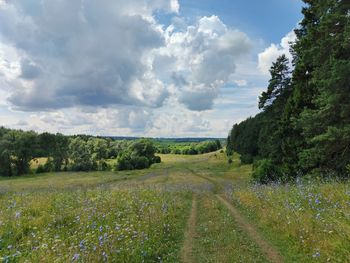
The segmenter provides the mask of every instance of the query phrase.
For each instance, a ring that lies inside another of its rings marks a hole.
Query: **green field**
[[[271,185],[267,186],[253,185],[250,179],[251,166],[240,165],[238,156],[234,156],[233,164],[228,164],[224,153],[214,153],[192,156],[178,155],[161,155],[162,163],[153,165],[150,169],[131,171],[109,172],[73,172],[51,173],[0,179],[0,257],[3,262],[100,262],[104,261],[113,262],[347,262],[350,258],[350,184],[346,182],[322,183],[301,182],[296,185]]]

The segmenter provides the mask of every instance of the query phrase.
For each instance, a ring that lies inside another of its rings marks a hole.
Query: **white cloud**
[[[125,107],[120,109],[102,109],[104,108],[90,110],[89,108],[74,108],[58,110],[51,112],[40,112],[31,114],[27,119],[27,121],[20,120],[12,124],[13,127],[19,127],[25,129],[32,129],[34,126],[37,131],[63,132],[69,134],[84,133],[100,135],[128,135],[135,134],[142,135],[151,127],[153,118],[152,111],[136,107]]]
[[[11,88],[9,100],[16,109],[34,111],[71,107],[81,105],[107,106],[112,105],[134,105],[154,107],[159,107],[167,96],[166,89],[153,73],[151,68],[145,62],[144,58],[151,51],[164,45],[164,36],[159,24],[152,19],[152,12],[163,8],[166,12],[178,12],[175,0],[131,1],[120,0],[116,1],[109,0],[97,1],[67,1],[45,0],[32,2],[22,1],[10,1],[5,7],[0,9],[1,36],[5,45],[13,47],[20,56],[16,63],[20,64],[21,72],[15,80],[5,77]]]
[[[295,42],[296,38],[294,31],[293,31],[289,33],[284,37],[283,37],[280,44],[272,44],[261,53],[258,54],[258,62],[259,60],[258,68],[261,72],[265,74],[269,74],[269,70],[272,65],[272,63],[276,61],[277,58],[283,54],[284,54],[290,59],[292,59],[292,55],[290,53],[290,42]]]
[[[171,25],[164,31],[153,17],[153,12],[160,9],[170,12],[179,12],[179,5],[177,0],[130,1],[122,0],[117,1],[107,0],[97,3],[88,1],[78,2],[46,0],[29,4],[23,1],[13,1],[0,11],[0,22],[4,25],[0,31],[7,45],[14,47],[19,56],[16,63],[20,64],[20,73],[15,80],[6,78],[10,89],[9,100],[15,109],[33,111],[47,110],[79,106],[97,106],[130,105],[144,107],[161,107],[168,96],[168,85],[176,84],[177,92],[172,96],[177,96],[179,100],[191,110],[204,110],[211,109],[220,88],[228,82],[236,68],[235,59],[250,50],[251,42],[246,34],[239,31],[230,29],[216,16],[202,17],[193,25],[177,29],[178,22]]]
[[[241,56],[247,54],[251,47],[251,42],[247,35],[242,32],[230,29],[216,16],[201,17],[194,25],[184,27],[182,23],[179,29],[174,23],[165,30],[166,46],[159,49],[158,53],[154,53],[154,70],[157,72],[163,72],[172,73],[171,83],[175,84],[177,91],[179,101],[185,105],[188,109],[198,111],[207,110],[212,108],[214,100],[217,98],[220,88],[229,83],[231,76],[235,73],[236,67],[236,59]]]
[[[237,86],[242,87],[243,87],[247,86],[248,82],[246,80],[242,79],[243,80],[234,80],[234,82]]]
[[[228,27],[216,16],[200,17],[192,24],[188,24],[186,19],[178,16],[180,8],[178,0],[134,0],[69,1],[49,0],[36,1],[22,0],[15,0],[0,4],[0,104],[1,122],[12,127],[42,131],[107,135],[186,136],[225,136],[231,123],[235,121],[230,108],[225,109],[225,114],[218,108],[227,105],[245,105],[244,101],[230,99],[229,103],[220,105],[220,95],[226,86],[253,86],[251,68],[256,66],[256,62],[245,56],[251,52],[253,43],[245,33]],[[155,13],[159,11],[175,15],[170,25],[165,28],[156,20]]]

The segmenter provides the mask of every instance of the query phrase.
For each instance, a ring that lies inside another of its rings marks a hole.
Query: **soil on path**
[[[186,230],[184,243],[182,249],[182,257],[181,255],[182,262],[187,263],[191,263],[195,261],[193,261],[192,250],[193,246],[192,248],[193,241],[195,237],[195,233],[197,213],[197,198],[195,194],[193,195],[191,213],[187,223],[187,230]]]
[[[227,208],[230,212],[237,223],[243,230],[245,230],[251,239],[256,242],[256,243],[269,261],[273,263],[282,263],[283,261],[278,251],[262,237],[254,226],[248,223],[245,219],[235,207],[225,199],[219,195],[215,195]]]

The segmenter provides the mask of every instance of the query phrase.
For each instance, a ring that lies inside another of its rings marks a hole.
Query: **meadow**
[[[218,152],[192,156],[167,154],[161,155],[162,163],[152,165],[150,169],[127,171],[107,172],[59,172],[0,179],[0,257],[3,262],[198,262],[350,262],[350,182],[332,182],[300,181],[296,184],[284,184],[258,185],[251,182],[251,165],[241,165],[238,154],[234,156],[232,165],[228,163],[225,154]]]
[[[239,189],[228,194],[235,204],[240,207],[249,218],[264,231],[281,251],[285,251],[286,258],[291,262],[306,262],[310,261],[331,262],[350,262],[350,183],[335,182],[321,183],[307,181],[294,185],[286,185],[254,186],[244,189]]]

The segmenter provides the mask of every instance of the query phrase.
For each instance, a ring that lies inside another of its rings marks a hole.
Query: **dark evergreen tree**
[[[304,17],[296,31],[297,40],[291,47],[294,68],[291,77],[288,68],[288,62],[285,56],[280,57],[271,67],[271,78],[266,92],[262,93],[259,103],[262,113],[239,124],[234,126],[230,134],[230,142],[234,150],[238,151],[243,157],[250,153],[255,160],[262,160],[255,164],[254,176],[264,182],[274,180],[278,177],[290,178],[307,174],[320,174],[343,176],[348,176],[350,159],[350,0],[304,0],[305,6],[302,11]],[[250,141],[257,139],[257,143]],[[259,172],[265,176],[260,177]],[[270,177],[265,175],[271,173]]]

